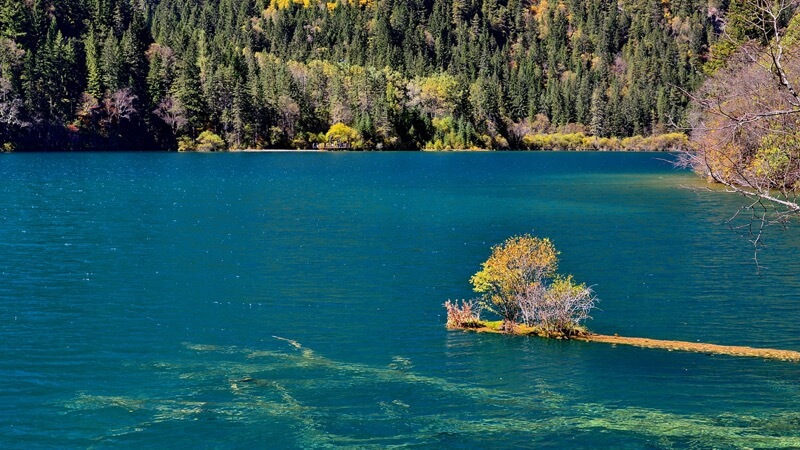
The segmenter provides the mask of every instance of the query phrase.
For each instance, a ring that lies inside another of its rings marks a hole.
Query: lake
[[[176,154],[0,154],[0,448],[313,448],[330,446],[448,448],[800,448],[800,366],[791,363],[524,337],[447,332],[443,301],[473,296],[468,280],[489,255],[490,247],[515,234],[528,233],[551,238],[561,253],[560,270],[593,287],[602,301],[587,326],[600,333],[800,350],[800,238],[795,227],[770,230],[760,260],[768,269],[757,273],[751,245],[725,222],[742,203],[741,198],[686,188],[706,186],[691,173],[675,169],[658,153],[340,153]]]

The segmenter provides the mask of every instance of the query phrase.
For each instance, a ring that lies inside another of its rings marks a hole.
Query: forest
[[[716,63],[710,56],[729,6],[725,0],[716,5],[705,0],[337,0],[328,2],[315,0],[0,0],[0,144],[4,150],[204,150],[319,147],[361,149],[544,148],[560,141],[568,149],[572,138],[586,148],[621,147],[625,137],[630,145],[672,146],[682,144],[681,134],[666,134],[686,126],[689,97]]]

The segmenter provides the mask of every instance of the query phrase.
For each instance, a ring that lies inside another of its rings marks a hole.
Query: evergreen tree
[[[96,98],[100,98],[104,92],[103,81],[103,75],[101,69],[98,51],[98,45],[93,27],[89,31],[84,42],[86,64],[87,82],[86,92]]]
[[[187,113],[190,126],[193,131],[199,131],[206,125],[205,114],[206,108],[203,99],[205,98],[201,87],[200,72],[200,68],[198,62],[196,47],[190,43],[187,47],[182,60],[178,67],[177,74],[172,93],[181,103],[184,107]]]
[[[108,32],[102,47],[100,58],[100,63],[102,74],[102,78],[103,86],[109,91],[113,92],[121,89],[121,74],[126,73],[121,65],[122,61],[122,56],[118,41],[112,32]]]
[[[590,121],[591,133],[596,136],[606,136],[607,122],[606,118],[607,104],[605,96],[605,88],[602,84],[594,88],[592,95],[590,113],[591,117]]]
[[[103,103],[135,98],[134,109],[142,113],[115,131],[121,141],[152,135],[161,145],[174,146],[171,130],[155,112],[168,99],[172,119],[187,119],[188,125],[179,129],[194,137],[206,129],[228,139],[227,146],[310,145],[339,120],[359,132],[366,142],[389,148],[433,146],[436,132],[444,145],[499,145],[514,133],[554,131],[577,124],[599,136],[619,136],[663,130],[685,119],[688,99],[684,93],[697,86],[718,61],[707,62],[709,51],[716,59],[733,50],[715,42],[721,14],[726,14],[727,2],[711,16],[701,0],[671,0],[527,2],[520,0],[370,0],[328,2],[309,0],[0,0],[0,75],[23,105],[19,113],[34,125],[15,138],[41,147],[41,139],[77,142],[66,138],[70,124],[80,119],[77,107],[84,92]],[[747,39],[747,2],[731,0],[727,31]],[[88,129],[81,129],[82,148],[105,145],[112,136],[90,136]],[[439,92],[443,86],[453,89],[450,93]]]

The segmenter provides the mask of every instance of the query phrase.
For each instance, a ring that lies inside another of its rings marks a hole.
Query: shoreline
[[[373,149],[355,150],[349,149],[343,150],[299,149],[239,149],[235,150],[228,150],[209,152],[192,151],[182,152],[180,153],[651,153],[666,154],[679,153],[675,150],[626,150],[622,149],[618,150],[594,149],[504,149],[500,150],[494,149],[450,149],[446,150],[416,149],[404,150],[400,149],[382,150]],[[171,149],[165,152],[173,152]]]
[[[217,152],[208,152],[211,153],[327,153],[330,152],[326,150],[314,149],[300,149],[296,150],[290,149],[240,149],[236,150],[229,150]],[[182,152],[185,153],[194,153],[192,152]]]
[[[417,149],[403,150],[394,149],[388,150],[330,150],[308,149],[246,149],[211,151],[206,152],[200,151],[183,151],[158,149],[154,150],[146,149],[139,150],[123,149],[84,149],[80,150],[70,149],[37,149],[35,150],[17,150],[10,152],[0,151],[0,155],[27,154],[60,153],[90,154],[95,153],[164,153],[187,154],[218,154],[241,153],[339,153],[345,154],[358,153],[427,153],[431,154],[464,153],[474,153],[478,154],[495,153],[501,154],[516,153],[584,153],[651,154],[670,155],[678,152],[670,150],[571,150],[555,149],[541,150],[519,149],[514,150],[508,149],[500,150],[482,149],[436,150]]]

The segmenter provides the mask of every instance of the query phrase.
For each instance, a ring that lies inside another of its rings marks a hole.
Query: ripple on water
[[[600,333],[800,350],[799,316],[800,240],[793,231],[771,233],[761,261],[771,269],[757,275],[750,247],[724,224],[741,199],[679,188],[697,181],[645,154],[501,153],[464,154],[246,154],[205,155],[127,154],[15,154],[2,157],[0,176],[0,447],[263,447],[265,442],[287,447],[416,445],[421,447],[656,448],[797,447],[800,376],[792,364],[581,343],[455,333],[444,331],[443,301],[474,296],[467,281],[488,255],[490,246],[514,234],[531,232],[552,238],[561,252],[561,269],[594,286],[602,301],[590,327]]]

